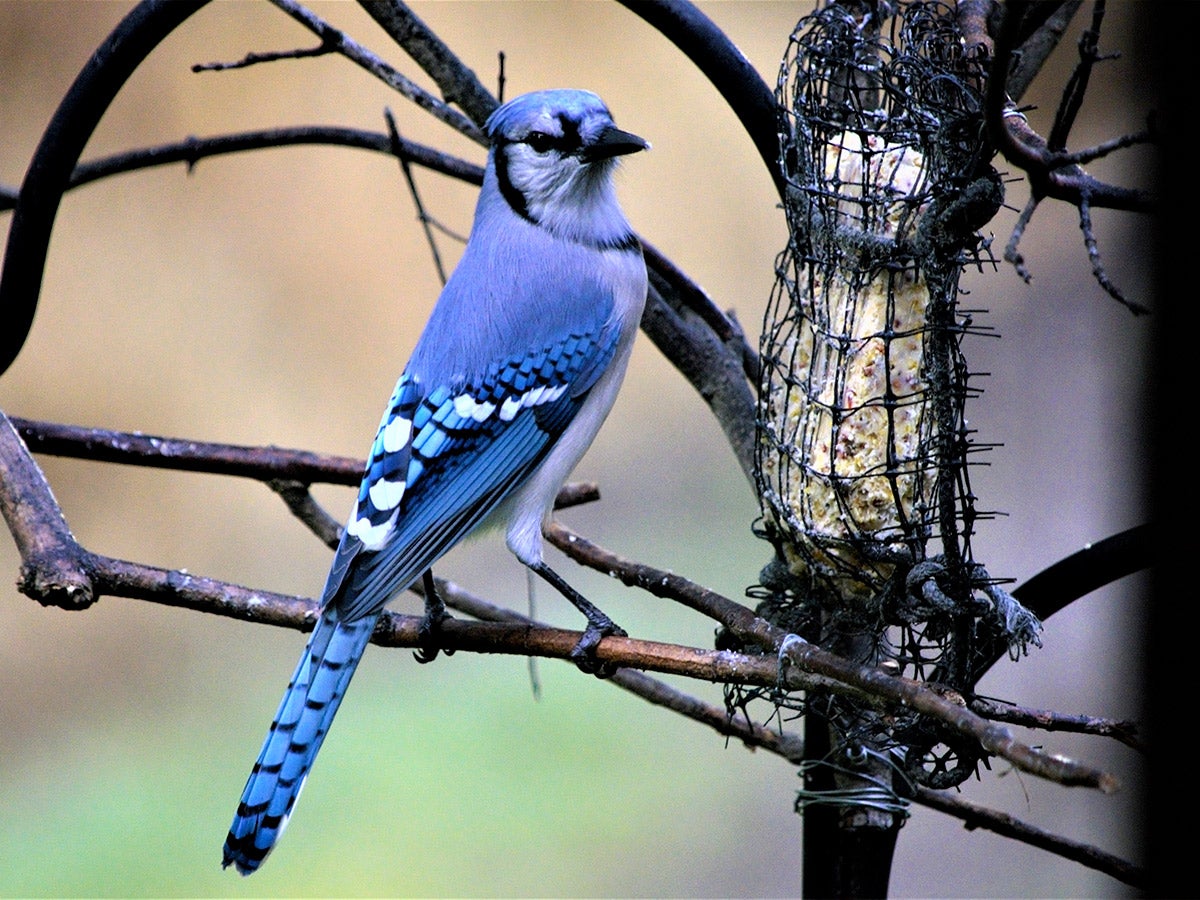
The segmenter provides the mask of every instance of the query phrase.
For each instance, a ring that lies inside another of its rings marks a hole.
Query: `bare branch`
[[[1078,204],[1080,226],[1088,258],[1091,264],[1093,276],[1099,285],[1112,297],[1136,315],[1147,314],[1150,310],[1143,305],[1128,299],[1116,284],[1109,277],[1101,259],[1098,242],[1095,236],[1091,216],[1091,202],[1085,194]]]
[[[1020,95],[1048,53],[1056,46],[1075,8],[1075,3],[1031,4],[1022,0],[1009,0],[1004,9],[994,46],[990,44],[983,13],[975,7],[959,20],[969,44],[994,51],[985,100],[985,117],[989,139],[1006,160],[1023,170],[1028,178],[1031,196],[1007,243],[1004,256],[1027,282],[1031,277],[1016,247],[1039,202],[1046,197],[1070,203],[1078,208],[1085,247],[1097,284],[1136,315],[1149,311],[1145,307],[1126,298],[1103,269],[1089,211],[1094,207],[1151,213],[1158,204],[1148,193],[1101,182],[1082,169],[1081,163],[1130,146],[1156,140],[1151,130],[1121,137],[1081,151],[1067,152],[1064,147],[1083,100],[1094,64],[1102,59],[1098,52],[1099,31],[1105,7],[1102,3],[1095,4],[1091,26],[1084,31],[1079,43],[1080,60],[1066,85],[1047,141],[1032,129],[1012,98]],[[1022,38],[1027,38],[1028,48],[1017,49]],[[1037,29],[1031,35],[1024,32],[1031,27]]]
[[[358,486],[364,470],[364,461],[351,458],[275,447],[253,447],[190,440],[34,421],[13,417],[12,422],[32,451],[46,454],[175,470],[254,478],[260,480],[283,479],[306,483],[326,483]]]
[[[1007,86],[1011,98],[1017,102],[1023,97],[1051,54],[1059,45],[1071,21],[1082,4],[1082,0],[1068,0],[1068,2],[1046,2],[1034,4],[1027,9],[1018,34],[1019,50],[1007,79]]]
[[[656,705],[662,706],[707,726],[725,736],[737,738],[748,746],[762,748],[779,755],[792,762],[799,762],[803,757],[803,740],[796,735],[769,729],[751,721],[744,713],[726,710],[707,703],[633,669],[623,668],[616,671],[609,680],[614,684]],[[436,582],[438,593],[449,607],[472,616],[482,621],[538,624],[514,611],[498,606],[467,591],[455,583],[438,578]],[[414,592],[422,594],[419,581],[414,587]]]
[[[692,4],[683,0],[618,0],[625,6],[669,39],[713,84],[737,116],[756,147],[781,199],[785,196],[785,181],[779,162],[780,152],[776,104],[773,93],[742,53],[719,28]]]
[[[745,374],[751,382],[756,384],[759,378],[757,351],[746,342],[744,334],[732,317],[731,313],[722,312],[705,291],[654,246],[643,240],[642,245],[647,263],[671,289],[680,302],[673,305],[682,306],[695,312],[709,327],[719,340],[726,343],[740,342]]]
[[[6,325],[0,332],[0,374],[7,370],[18,355],[32,325],[42,283],[51,230],[69,178],[89,138],[118,91],[153,48],[208,0],[164,0],[138,3],[96,51],[68,90],[41,138],[30,163],[10,227],[0,278],[0,308],[5,309]]]
[[[1052,151],[1045,139],[1032,130],[1009,98],[1005,74],[1009,70],[1022,14],[1028,4],[1014,0],[1007,5],[999,35],[995,43],[995,55],[986,95],[986,116],[989,138],[1006,159],[1026,172],[1034,195],[1066,201],[1076,205],[1085,197],[1095,206],[1129,211],[1152,212],[1156,205],[1153,198],[1144,192],[1107,184],[1096,180],[1062,154]]]
[[[1020,769],[1063,784],[1091,786],[1109,794],[1120,787],[1112,775],[1058,755],[1049,754],[1017,741],[1009,730],[995,725],[972,712],[953,692],[940,693],[924,683],[888,674],[881,669],[857,665],[794,636],[762,619],[746,607],[675,574],[622,558],[573,533],[559,522],[551,522],[545,534],[554,545],[578,561],[657,596],[673,599],[716,620],[745,642],[758,644],[779,655],[779,684],[791,687],[788,674],[793,668],[830,678],[833,693],[856,696],[876,709],[884,709],[893,704],[928,715],[975,740],[988,752],[1006,759]]]
[[[275,447],[255,447],[198,441],[37,421],[12,416],[9,420],[30,451],[49,455],[184,471],[244,477],[279,483],[281,494],[291,493],[289,483],[306,486],[317,483],[358,486],[366,463],[360,459]],[[571,482],[562,487],[554,508],[561,509],[596,501],[599,497],[599,487],[593,482]],[[322,529],[315,529],[320,537]]]
[[[336,549],[341,537],[341,527],[312,496],[308,484],[294,480],[280,479],[272,479],[266,482],[271,490],[280,496],[294,516],[327,546],[331,549]]]
[[[1143,873],[1137,867],[1097,849],[1062,838],[1024,824],[1011,817],[962,800],[943,792],[917,787],[913,798],[915,802],[966,820],[969,828],[982,828],[1063,855],[1131,884],[1139,884]],[[798,736],[774,731],[752,723],[743,712],[731,717],[727,712],[688,696],[656,680],[630,669],[619,669],[612,679],[613,683],[639,696],[707,725],[720,733],[738,738],[748,745],[763,748],[797,764],[803,757],[803,743]],[[484,621],[527,621],[520,614],[494,605],[471,594],[452,582],[437,579],[438,590],[449,606]]]
[[[1110,737],[1140,752],[1145,752],[1147,748],[1138,735],[1138,725],[1133,721],[1115,721],[1111,719],[1089,716],[1071,716],[1048,710],[1029,709],[993,699],[974,697],[969,704],[971,709],[985,718],[1050,731],[1060,731]]]
[[[749,608],[676,574],[624,558],[601,547],[557,521],[550,521],[544,530],[547,539],[576,562],[619,579],[624,584],[644,590],[653,595],[678,602],[720,623],[746,642],[758,645],[773,652],[777,651],[787,635],[785,631],[759,617]]]
[[[1032,275],[1025,263],[1024,258],[1018,249],[1019,243],[1025,232],[1039,203],[1039,199],[1031,196],[1021,211],[1011,233],[1008,241],[1003,252],[1003,259],[1013,266],[1018,275],[1028,284],[1032,279]]]
[[[915,802],[963,820],[967,829],[984,828],[992,832],[1048,851],[1106,874],[1124,883],[1139,887],[1148,885],[1148,876],[1145,870],[1095,847],[1055,835],[1003,813],[986,808],[943,792],[917,786],[914,797]]]
[[[547,533],[553,543],[628,582],[661,596],[669,596],[715,618],[740,637],[779,652],[781,656],[754,656],[613,637],[606,638],[596,650],[600,662],[715,681],[842,694],[879,708],[896,703],[937,718],[1023,770],[1063,783],[1115,790],[1115,780],[1108,774],[1021,744],[1005,729],[996,727],[921,684],[847,662],[811,644],[800,643],[747,608],[673,574],[625,561],[553,523]],[[15,429],[4,419],[0,437],[0,503],[23,558],[22,591],[40,601],[78,609],[106,593],[294,627],[311,627],[314,618],[312,603],[228,585],[184,573],[112,559],[87,552],[75,542],[48,487]],[[448,648],[569,658],[579,633],[534,628],[526,624],[495,633],[445,630]],[[419,646],[418,618],[391,617],[376,631],[376,642]]]
[[[225,71],[246,68],[254,65],[288,59],[312,58],[336,52],[336,47],[333,43],[324,40],[315,47],[307,49],[297,49],[286,51],[256,52],[247,53],[242,59],[234,62],[222,62],[200,63],[192,65],[192,73],[198,73],[212,71]]]
[[[458,105],[480,128],[497,105],[497,101],[484,87],[477,77],[411,9],[397,0],[359,0],[360,4],[371,16],[437,84],[446,102]]]
[[[435,97],[348,36],[293,0],[271,0],[271,2],[298,22],[311,30],[325,43],[329,43],[341,55],[354,62],[421,108],[470,139],[482,145],[486,145],[486,138],[481,128],[466,116]]]
[[[311,628],[316,616],[315,604],[301,598],[256,591],[176,571],[168,571],[83,553],[78,556],[102,592],[139,598],[190,609],[305,630]],[[494,629],[456,620],[445,623],[444,636],[448,649],[476,648],[484,652],[512,652],[567,657],[578,635],[538,626],[515,613],[480,600],[449,581],[439,580],[438,591],[450,606],[487,621],[509,622],[516,626],[499,635]],[[618,669],[612,682],[644,699],[680,713],[715,730],[795,761],[804,755],[799,738],[751,723],[744,713],[731,714],[631,669]],[[723,651],[703,651],[621,639],[625,652],[611,658],[629,660],[659,671],[692,674],[701,668],[713,679],[770,685],[779,677],[777,664],[765,657],[742,657]],[[1041,832],[1007,817],[918,787],[915,800],[983,827],[1047,849],[1135,884],[1139,870],[1098,850]],[[24,556],[29,544],[21,539],[27,521],[38,520],[28,513],[45,509],[37,496],[43,487],[23,491],[29,472],[18,473],[10,463],[30,459],[21,447],[13,454],[11,442],[20,440],[6,421],[0,431],[0,483],[17,491],[0,491],[0,503],[12,528],[13,493],[23,519],[13,531]],[[384,645],[418,647],[420,618],[386,613],[374,640]],[[50,522],[52,537],[41,549],[75,545],[61,518]],[[799,678],[792,672],[789,686],[829,690],[835,686],[823,677]],[[607,650],[614,639],[606,639],[602,649]]]
[[[80,554],[60,553],[61,548],[77,546],[41,470],[33,460],[10,421],[0,411],[0,510],[14,539],[21,558],[20,589],[44,603],[70,609],[81,609],[91,605],[96,598],[86,559]]]
[[[299,145],[329,145],[350,147],[384,153],[477,186],[482,183],[483,167],[419,143],[401,139],[396,144],[385,134],[349,128],[326,126],[294,126],[203,138],[191,136],[179,142],[115,154],[79,164],[68,181],[67,189],[73,189],[105,177],[155,166],[184,162],[190,172],[201,159],[224,154]],[[17,193],[0,191],[0,211],[11,208],[17,201]]]
[[[432,218],[426,211],[414,179],[411,167],[407,160],[395,150],[402,144],[398,129],[390,109],[385,109],[385,118],[394,155],[399,159],[401,170],[416,208],[419,221],[425,234],[440,282],[444,287],[447,277],[432,229]]]

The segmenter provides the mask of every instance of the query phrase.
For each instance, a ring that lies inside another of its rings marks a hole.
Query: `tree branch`
[[[81,554],[62,551],[77,545],[40,469],[33,460],[10,421],[0,411],[0,509],[21,557],[20,590],[44,603],[70,609],[85,608],[96,600],[87,560]]]
[[[971,709],[985,718],[1050,731],[1061,731],[1111,737],[1140,752],[1146,752],[1145,744],[1139,739],[1137,723],[1130,721],[1121,721],[1091,716],[1071,716],[1049,710],[1036,710],[982,697],[975,697],[968,703]]]
[[[994,833],[1040,848],[1104,873],[1124,883],[1139,887],[1148,885],[1148,875],[1144,869],[1092,846],[1055,835],[1003,813],[985,808],[961,798],[920,786],[915,786],[914,801],[960,819],[968,830],[982,827]]]
[[[191,69],[193,73],[227,71],[246,68],[256,65],[288,59],[311,58],[336,53],[336,45],[323,39],[316,47],[296,49],[286,51],[252,52],[246,54],[242,59],[232,62],[218,62],[194,64]]]
[[[208,157],[245,151],[303,145],[324,145],[349,147],[383,153],[474,185],[482,184],[483,167],[404,138],[394,144],[388,135],[351,128],[327,126],[294,126],[200,138],[191,135],[182,141],[115,154],[79,163],[69,178],[66,189],[73,189],[106,177],[156,166],[184,162],[190,172],[200,160]],[[0,211],[12,208],[17,200],[16,195],[0,195]]]
[[[799,736],[766,728],[749,720],[745,713],[718,708],[633,669],[621,667],[608,680],[613,684],[650,702],[676,712],[711,728],[724,736],[738,738],[748,746],[767,750],[797,764],[803,757],[803,741]],[[436,577],[437,591],[447,606],[483,621],[538,624],[516,612],[493,604],[467,591],[455,583]],[[422,594],[419,581],[414,587],[415,593]]]
[[[364,461],[347,457],[273,447],[255,447],[207,442],[36,421],[13,417],[10,421],[32,451],[44,454],[174,470],[252,478],[260,480],[287,479],[304,483],[325,483],[358,486],[364,470]]]
[[[482,84],[477,77],[411,9],[396,0],[359,0],[360,4],[388,34],[437,84],[446,102],[458,105],[480,129],[497,104],[497,100]]]
[[[1154,199],[1145,192],[1107,184],[1094,179],[1073,162],[1073,156],[1051,150],[1047,142],[1030,127],[1022,115],[1016,114],[1010,100],[1006,75],[1012,62],[1022,15],[1028,4],[1019,0],[1011,0],[1006,6],[999,34],[995,42],[995,52],[985,100],[988,137],[1006,160],[1025,171],[1036,197],[1049,197],[1076,205],[1085,198],[1092,206],[1139,212],[1153,212],[1156,207]]]
[[[620,557],[573,533],[559,522],[551,522],[545,532],[551,542],[574,560],[657,596],[672,599],[713,618],[745,642],[758,644],[779,656],[779,685],[790,687],[789,672],[797,670],[831,679],[833,693],[856,697],[876,709],[887,709],[891,704],[925,714],[976,741],[986,752],[1002,757],[1020,769],[1063,784],[1091,786],[1109,794],[1120,787],[1112,775],[1060,756],[1046,753],[1017,741],[1009,730],[989,722],[972,712],[952,691],[944,694],[921,682],[888,674],[880,669],[858,665],[789,634],[756,615],[752,610],[675,574]]]
[[[605,638],[596,650],[599,662],[720,682],[840,694],[881,709],[896,704],[927,714],[978,741],[984,749],[1029,772],[1065,784],[1088,785],[1109,792],[1117,786],[1109,774],[1021,744],[1006,730],[987,722],[920,683],[856,665],[786,634],[747,608],[676,575],[621,559],[552,522],[546,537],[572,556],[659,596],[670,597],[716,619],[745,641],[769,648],[775,656],[755,656],[614,637]],[[311,627],[315,615],[311,601],[260,592],[182,573],[99,556],[81,548],[71,535],[45,480],[10,421],[0,418],[0,506],[23,558],[22,591],[40,602],[81,609],[105,593],[299,628]],[[446,629],[447,648],[568,658],[580,634],[519,624],[498,626],[499,632]],[[376,643],[418,646],[417,618],[390,615],[375,632]],[[238,474],[246,474],[250,465],[238,447]],[[155,456],[162,450],[150,438],[145,448]],[[129,451],[108,444],[109,452],[129,457]],[[200,468],[199,461],[189,458],[186,466]],[[194,444],[184,456],[195,456]],[[277,458],[267,464],[277,469]]]
[[[269,0],[277,7],[336,49],[339,54],[350,60],[436,118],[477,143],[486,146],[486,138],[481,128],[468,117],[432,95],[387,63],[348,36],[293,0]]]
[[[363,469],[362,460],[273,447],[245,447],[31,421],[11,418],[9,445],[0,455],[9,465],[0,472],[14,497],[5,507],[5,515],[25,563],[22,579],[37,578],[30,589],[51,599],[45,601],[75,609],[94,600],[87,576],[93,557],[52,552],[75,543],[57,509],[33,501],[49,489],[35,463],[10,441],[23,439],[30,449],[46,454],[194,472],[252,478],[265,481],[328,546],[336,545],[336,526],[309,498],[306,486],[315,482],[357,486]],[[616,575],[626,584],[681,603],[720,623],[743,640],[775,652],[787,634],[741,605],[675,574],[619,557],[577,534],[559,522],[551,522],[546,533],[549,541],[582,565]],[[1093,544],[1038,574],[1012,593],[1042,619],[1082,595],[1147,565],[1153,537],[1147,525]],[[1133,747],[1140,747],[1132,723],[1113,723],[1089,717],[1076,720],[1039,713],[1003,713],[1005,707],[976,698],[969,705],[982,716],[1035,727],[1110,735]],[[575,484],[565,487],[557,505],[559,509],[598,497],[595,484]],[[840,678],[840,668],[816,668],[824,674]],[[988,665],[1003,656],[1003,648],[993,649]]]

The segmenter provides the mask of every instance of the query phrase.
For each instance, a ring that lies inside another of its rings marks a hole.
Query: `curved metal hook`
[[[1092,543],[1031,577],[1010,593],[1042,620],[1087,594],[1133,573],[1153,567],[1156,542],[1154,524],[1143,524]],[[970,683],[974,684],[997,662],[1004,657],[1007,649],[998,641],[980,648],[980,656],[973,662]]]
[[[89,59],[63,99],[42,136],[25,177],[13,212],[0,280],[0,375],[8,369],[19,353],[31,329],[42,283],[50,236],[59,205],[84,148],[105,111],[137,66],[179,25],[209,0],[143,0],[124,18]]]
[[[779,164],[780,151],[777,109],[774,93],[728,36],[688,0],[617,0],[675,44],[713,84],[735,113],[755,145],[772,179],[780,198],[784,198],[785,180]]]

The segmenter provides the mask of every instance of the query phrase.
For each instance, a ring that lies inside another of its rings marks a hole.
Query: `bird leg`
[[[437,591],[431,567],[425,571],[423,577],[424,613],[418,628],[421,647],[413,654],[418,663],[425,664],[435,660],[442,649],[440,631],[442,623],[451,617],[447,610],[444,602]],[[454,650],[445,650],[447,655],[452,655]]]
[[[611,635],[624,637],[627,633],[613,622],[609,617],[584,597],[543,561],[529,567],[549,583],[573,604],[587,619],[589,625],[570,654],[570,658],[585,674],[593,674],[601,678],[611,677],[617,667],[599,662],[596,658],[596,649],[603,638]]]

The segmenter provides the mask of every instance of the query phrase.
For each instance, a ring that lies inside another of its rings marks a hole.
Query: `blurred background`
[[[19,559],[6,534],[0,547],[0,894],[30,896],[798,896],[801,822],[791,809],[800,778],[782,759],[748,750],[559,663],[540,663],[541,699],[533,698],[526,660],[461,654],[420,667],[408,651],[369,650],[284,840],[262,871],[247,881],[220,869],[220,847],[250,765],[305,640],[297,633],[107,596],[83,614],[42,608],[15,591]],[[0,405],[9,415],[219,442],[278,445],[360,457],[440,285],[396,162],[361,150],[309,147],[247,153],[113,177],[68,194],[57,217],[37,320],[20,358],[0,380]],[[965,275],[966,303],[1001,338],[969,337],[964,351],[985,392],[967,408],[979,442],[998,444],[971,473],[980,508],[1003,514],[980,524],[974,554],[994,574],[1020,583],[1083,545],[1144,522],[1146,360],[1151,326],[1106,297],[1092,278],[1073,209],[1041,209],[1021,244],[1034,280],[1026,285],[1007,265]],[[633,225],[757,335],[786,229],[767,174],[735,118],[711,86],[672,45],[615,2],[414,3],[415,10],[491,86],[505,53],[508,96],[543,87],[590,87],[606,99],[620,126],[649,138],[654,150],[625,160],[618,189]],[[621,400],[576,477],[600,482],[603,501],[561,515],[574,528],[612,549],[742,598],[770,553],[750,532],[758,504],[705,406],[646,339],[640,340]],[[140,67],[104,117],[83,158],[184,139],[283,125],[329,124],[381,131],[389,107],[404,135],[483,162],[484,151],[441,127],[346,60],[333,56],[194,75],[191,65],[316,44],[315,38],[270,4],[240,0],[202,8]],[[40,461],[76,536],[91,551],[309,597],[319,591],[331,556],[262,484],[43,457]],[[1089,595],[1046,622],[1044,648],[992,672],[982,690],[1030,707],[1117,718],[1138,717],[1145,578],[1139,575]],[[0,184],[17,188],[46,123],[82,65],[133,3],[0,2]],[[1128,896],[1132,890],[1094,871],[916,806],[900,837],[891,888],[894,897]],[[1113,770],[1124,787],[1113,797],[1041,782],[998,763],[961,789],[963,797],[1137,861],[1143,784],[1140,757],[1112,741],[1039,733],[1022,737]],[[1138,130],[1153,105],[1134,33],[1139,4],[1112,4],[1100,50],[1123,53],[1097,70],[1073,145],[1082,146]],[[711,647],[713,623],[560,561],[567,576],[634,636]],[[812,3],[701,3],[773,87],[790,31]],[[454,550],[438,572],[499,603],[525,609],[525,575],[494,537]],[[1096,211],[1096,228],[1111,277],[1133,298],[1152,306],[1148,222],[1133,215]],[[428,83],[355,4],[318,2],[309,7],[423,83]],[[445,226],[467,233],[475,190],[418,169],[423,200]],[[1026,100],[1043,135],[1073,61],[1076,28]],[[1088,168],[1122,185],[1149,185],[1148,157],[1136,152]],[[579,628],[574,609],[542,590],[539,617]],[[318,487],[316,496],[341,520],[352,490]],[[1008,208],[990,226],[1000,252],[1016,216]],[[684,684],[693,693],[720,703],[717,687]],[[1021,207],[1027,186],[1013,179],[1008,203]]]

